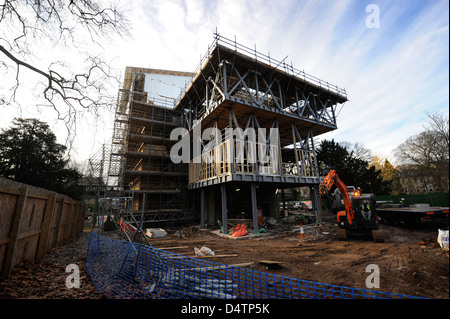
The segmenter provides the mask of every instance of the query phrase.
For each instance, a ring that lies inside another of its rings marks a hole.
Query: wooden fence
[[[83,202],[75,201],[69,197],[31,186],[21,184],[10,181],[10,185],[6,187],[0,182],[0,278],[9,278],[13,267],[23,261],[32,261],[42,259],[46,254],[47,250],[72,237],[79,234],[83,231],[84,217],[86,206]]]

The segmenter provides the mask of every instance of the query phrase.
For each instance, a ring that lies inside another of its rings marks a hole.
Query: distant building
[[[438,175],[432,171],[426,171],[421,167],[417,165],[402,165],[399,170],[400,182],[402,186],[402,193],[407,194],[414,194],[431,192],[436,191],[449,191],[449,186],[448,179],[444,176]]]

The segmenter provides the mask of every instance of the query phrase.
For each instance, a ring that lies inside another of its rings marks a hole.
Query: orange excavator
[[[338,225],[337,238],[340,240],[345,240],[350,233],[366,233],[371,234],[372,238],[377,242],[383,242],[384,240],[382,232],[379,228],[378,216],[377,216],[375,208],[375,200],[371,194],[363,194],[358,190],[356,190],[350,195],[345,184],[339,177],[335,170],[331,170],[320,185],[319,188],[319,193],[323,195],[328,193],[333,185],[335,185],[339,191],[345,208],[345,210],[337,212],[337,219]]]

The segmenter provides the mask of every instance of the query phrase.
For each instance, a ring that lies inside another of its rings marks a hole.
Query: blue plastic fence
[[[349,299],[407,299],[419,297],[332,285],[302,280],[226,265],[162,250],[146,245],[113,239],[102,236],[97,232],[90,234],[87,263],[87,270],[93,283],[98,291],[109,298],[137,298],[165,299],[180,298],[186,299],[199,298],[240,299],[291,299],[308,298],[321,299],[326,298]]]

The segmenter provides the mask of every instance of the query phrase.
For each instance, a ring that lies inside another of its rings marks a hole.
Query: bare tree
[[[428,119],[424,127],[424,131],[407,139],[404,143],[400,144],[395,151],[395,155],[402,165],[414,165],[418,167],[427,175],[433,178],[434,184],[442,191],[448,190],[449,174],[449,120],[448,115],[438,113],[428,114]]]
[[[425,130],[433,133],[439,141],[439,145],[435,145],[441,149],[439,149],[442,155],[446,158],[448,162],[449,158],[450,140],[449,127],[449,116],[444,114],[440,112],[436,112],[434,113],[427,113],[428,119],[425,125]]]
[[[340,143],[347,149],[347,151],[350,153],[356,158],[370,162],[372,158],[372,154],[370,150],[365,147],[363,143],[357,142],[353,143],[345,141]]]
[[[77,114],[87,111],[97,113],[101,108],[111,106],[113,96],[108,92],[116,79],[109,65],[98,53],[101,49],[102,41],[118,35],[122,36],[128,33],[128,22],[117,4],[91,0],[0,0],[0,69],[3,79],[9,80],[8,88],[0,86],[0,104],[16,104],[20,106],[23,96],[17,92],[21,86],[30,86],[30,81],[37,81],[31,85],[41,100],[35,100],[35,105],[48,106],[56,111],[59,120],[64,120],[68,128],[74,126]],[[45,50],[44,46],[62,54],[48,58],[49,50]],[[73,57],[81,58],[82,66],[73,66]]]

